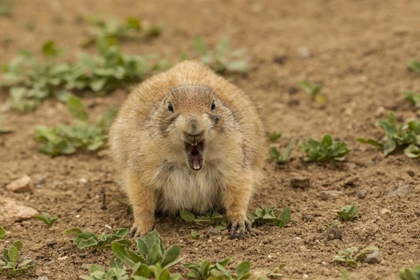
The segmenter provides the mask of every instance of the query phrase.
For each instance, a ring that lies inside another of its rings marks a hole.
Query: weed
[[[307,81],[303,81],[299,82],[299,84],[305,91],[307,93],[311,96],[312,100],[315,101],[320,104],[324,104],[325,102],[325,96],[321,94],[321,91],[324,85],[322,84],[312,84]]]
[[[34,266],[33,261],[29,259],[27,259],[20,261],[21,257],[19,253],[23,245],[21,241],[16,241],[12,243],[9,249],[4,248],[2,257],[0,260],[0,274],[4,274],[10,276],[15,277],[22,274]]]
[[[78,277],[82,278],[80,279],[89,280],[127,280],[129,279],[127,273],[122,264],[120,260],[111,259],[110,264],[110,268],[107,270],[103,267],[99,265],[91,265],[89,268],[89,276],[83,275]]]
[[[196,240],[198,240],[200,236],[196,230],[192,230],[191,233],[191,237]]]
[[[351,151],[348,147],[346,142],[342,141],[334,141],[329,133],[323,137],[321,141],[316,141],[311,138],[307,141],[301,142],[300,145],[300,149],[307,154],[304,158],[305,161],[327,161],[332,160],[339,161],[343,161],[346,155]]]
[[[341,272],[342,278],[344,280],[350,280],[348,273],[349,272],[345,269],[344,268]]]
[[[98,235],[89,231],[83,231],[79,228],[70,228],[63,233],[67,235],[76,243],[78,248],[82,249],[83,248],[101,248],[99,249],[109,248],[112,241],[119,239],[123,240],[119,240],[118,244],[125,247],[131,245],[131,241],[123,239],[127,234],[129,229],[124,228],[115,230],[110,234],[105,233],[105,232],[100,235]]]
[[[420,61],[416,60],[409,60],[407,64],[408,68],[418,73],[420,73]]]
[[[342,208],[341,210],[337,211],[337,215],[344,221],[352,221],[356,219],[357,219],[358,215],[357,210],[358,212],[358,205],[347,205],[343,207]]]
[[[137,244],[137,252],[132,251],[128,247],[116,242],[112,243],[111,247],[113,252],[118,259],[135,270],[139,269],[140,270],[147,268],[158,278],[156,274],[163,273],[167,273],[162,271],[165,270],[181,261],[180,252],[181,254],[181,248],[177,245],[173,245],[166,250],[164,250],[162,240],[157,231],[155,230],[149,233],[143,238],[137,238],[136,242]],[[144,268],[140,267],[141,264]]]
[[[248,72],[249,66],[250,57],[246,56],[246,52],[245,49],[241,49],[231,50],[231,46],[229,37],[225,36],[221,38],[219,42],[218,42],[214,51],[209,50],[202,37],[198,36],[195,40],[195,49],[200,57],[202,62],[207,65],[211,68],[216,72],[220,74],[232,73],[236,72],[239,73],[244,73]]]
[[[404,91],[405,99],[409,102],[417,107],[420,107],[420,93],[413,92],[409,91]]]
[[[359,247],[351,247],[344,250],[342,250],[338,251],[338,255],[334,256],[333,260],[339,262],[345,263],[347,265],[351,267],[356,267],[358,262],[362,260],[363,260],[366,255],[375,251],[379,251],[378,247],[374,246],[369,246],[359,251]]]
[[[4,121],[5,117],[0,115],[0,135],[3,134],[7,134],[13,132],[13,130],[9,128],[5,127],[2,127],[2,122]]]
[[[44,44],[42,50],[44,59],[41,63],[35,59],[32,53],[25,51],[20,52],[19,56],[10,63],[4,66],[1,86],[9,89],[10,98],[5,107],[16,109],[21,112],[32,111],[47,98],[55,97],[62,101],[66,101],[69,95],[77,91],[88,90],[102,94],[107,93],[115,89],[123,88],[130,84],[140,81],[152,74],[169,67],[167,61],[159,61],[152,65],[147,58],[140,56],[122,54],[117,45],[110,45],[106,40],[98,40],[97,45],[99,56],[94,56],[82,53],[75,63],[57,62],[57,58],[64,52],[56,48],[54,42],[50,41]]]
[[[285,164],[289,159],[291,152],[293,149],[296,143],[295,139],[294,141],[293,139],[287,146],[283,155],[274,147],[270,147],[269,152],[270,152],[270,156],[273,161],[274,162],[280,165],[283,164]]]
[[[206,260],[201,260],[200,264],[192,263],[187,263],[182,265],[191,271],[185,277],[189,278],[201,280],[210,279],[239,279],[237,280],[248,279],[250,276],[250,261],[244,261],[239,264],[236,270],[236,273],[232,273],[227,270],[226,267],[230,262],[230,259],[225,259],[215,263],[212,267],[210,262]]]
[[[277,212],[275,207],[264,208],[262,209],[258,208],[254,211],[249,212],[247,216],[251,223],[257,226],[262,225],[267,223],[271,223],[276,226],[283,228],[290,222],[291,218],[291,212],[290,207],[286,206],[281,213],[277,216],[276,212]]]
[[[405,268],[400,270],[398,274],[398,276],[400,280],[420,280],[420,265],[417,266],[413,268]]]
[[[54,127],[50,128],[43,126],[39,126],[35,127],[36,141],[42,145],[38,148],[42,152],[52,156],[56,156],[64,154],[72,154],[80,150],[83,151],[95,151],[101,149],[106,145],[107,141],[108,128],[116,112],[115,110],[106,112],[98,119],[93,123],[88,123],[88,113],[84,105],[80,99],[74,96],[69,96],[67,103],[68,109],[74,118],[75,120],[72,126],[61,124],[59,124]]]
[[[282,134],[283,133],[272,132],[270,133],[267,134],[267,135],[270,142],[274,142],[281,138]]]
[[[327,229],[329,228],[338,227],[340,224],[340,222],[336,220],[335,219],[332,223],[328,224],[325,225]]]
[[[200,226],[210,225],[215,226],[216,229],[222,230],[227,228],[226,219],[224,216],[215,210],[212,212],[201,216],[197,216],[189,211],[187,210],[180,210],[180,215],[183,220],[187,222],[193,222]]]
[[[50,228],[52,227],[54,223],[58,220],[58,216],[56,215],[55,215],[51,217],[49,213],[45,212],[42,212],[42,215],[36,215],[32,217],[38,220],[42,221]]]
[[[384,144],[372,139],[358,138],[357,141],[365,144],[369,144],[381,149],[385,157],[395,151],[399,147],[406,147],[404,152],[407,157],[414,158],[420,158],[420,121],[416,120],[412,120],[405,124],[399,124],[397,120],[391,111],[388,115],[387,119],[379,119],[377,122],[380,127],[384,130],[385,134]]]
[[[5,230],[1,225],[0,227],[0,240],[1,240],[5,239],[6,235],[7,235]]]
[[[3,0],[1,1],[0,2],[0,17],[10,17],[12,14],[14,2],[14,0]]]

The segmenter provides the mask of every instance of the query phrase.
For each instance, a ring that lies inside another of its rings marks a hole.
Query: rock
[[[404,184],[400,185],[387,189],[387,195],[392,197],[393,196],[398,196],[402,197],[407,195],[411,189],[413,187],[409,184]]]
[[[27,219],[31,219],[34,215],[38,214],[38,211],[33,208],[25,206],[21,203],[11,198],[8,198],[0,195],[0,221],[14,221],[21,221]]]
[[[415,174],[412,170],[408,170],[410,171],[407,171],[407,173],[410,177],[414,177],[415,175]]]
[[[45,276],[40,276],[42,277],[38,277],[37,280],[49,280],[49,278]]]
[[[374,251],[371,253],[366,255],[364,259],[364,262],[371,264],[375,264],[380,263],[383,259],[381,254],[380,251]]]
[[[328,200],[330,198],[336,198],[342,195],[342,192],[340,191],[330,190],[328,191],[322,191],[320,194],[321,199],[324,200]]]
[[[391,213],[391,211],[385,208],[384,208],[379,212],[383,215],[387,215]]]
[[[365,190],[361,190],[357,193],[357,197],[360,199],[362,199],[366,197],[367,193],[367,191]]]
[[[310,222],[313,222],[315,219],[313,215],[307,213],[303,213],[302,216],[302,220]]]
[[[291,186],[295,188],[298,188],[305,189],[310,187],[310,179],[308,178],[303,177],[299,178],[295,178],[291,179]]]
[[[336,227],[329,227],[325,232],[326,238],[329,240],[333,240],[335,239],[342,240],[342,230],[340,228]]]
[[[13,181],[6,186],[7,190],[14,192],[20,192],[18,193],[25,192],[30,192],[34,190],[34,185],[31,178],[29,176],[25,176],[21,178],[14,181]]]
[[[57,240],[53,238],[52,239],[48,239],[46,242],[46,245],[50,247],[51,247],[57,244]]]
[[[309,58],[311,55],[310,51],[306,46],[302,46],[298,48],[298,53],[301,58]]]

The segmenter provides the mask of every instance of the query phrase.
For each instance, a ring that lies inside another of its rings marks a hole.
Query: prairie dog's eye
[[[212,111],[215,110],[216,106],[214,99],[211,104],[211,109]]]
[[[175,112],[174,111],[173,107],[170,101],[168,104],[168,105],[167,109],[171,112]]]

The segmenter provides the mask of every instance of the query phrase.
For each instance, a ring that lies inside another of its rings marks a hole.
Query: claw
[[[236,221],[232,222],[231,226],[230,235],[229,239],[244,239],[245,235],[245,231],[249,233],[251,233],[252,227],[252,225],[248,220],[244,219],[245,220]]]

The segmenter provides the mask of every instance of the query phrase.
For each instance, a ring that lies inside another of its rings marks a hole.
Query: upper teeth
[[[197,142],[194,142],[190,144],[193,146],[197,146]]]

